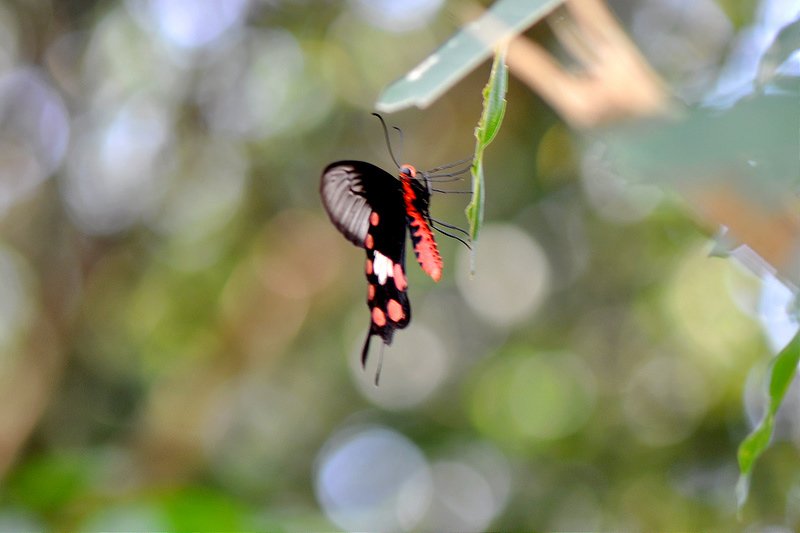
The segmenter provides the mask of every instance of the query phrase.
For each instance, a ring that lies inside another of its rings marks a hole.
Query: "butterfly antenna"
[[[446,173],[428,173],[428,178],[438,178],[459,176],[466,173],[471,169],[472,165],[471,164],[461,169]]]
[[[395,126],[392,128],[397,131],[399,136],[400,144],[399,152],[400,154],[400,158],[398,159],[402,160],[403,159],[404,143],[404,139],[403,132],[399,127]]]
[[[382,343],[381,345],[378,364],[376,371],[374,383],[376,387],[379,386],[379,382],[382,369],[383,362],[384,356],[384,351],[386,344]]]
[[[385,122],[381,115],[377,113],[372,113],[372,115],[376,116],[380,121],[382,125],[384,133],[386,144],[391,157],[398,169],[402,165],[400,165],[392,150],[387,127]]]
[[[443,189],[431,188],[431,191],[440,193],[445,194],[471,194],[474,192],[470,190],[463,191],[459,190],[445,190]]]
[[[425,171],[430,174],[433,174],[439,171],[455,167],[463,164],[469,162],[471,166],[474,156],[469,156],[469,157],[456,161],[437,167]]]

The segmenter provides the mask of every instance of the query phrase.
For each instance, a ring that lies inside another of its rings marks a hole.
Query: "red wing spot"
[[[370,215],[369,221],[372,226],[377,226],[379,222],[380,218],[379,214],[377,212],[373,211]]]
[[[375,295],[376,289],[375,285],[369,283],[368,288],[368,301],[372,301],[374,299]]]
[[[372,309],[372,320],[375,325],[379,327],[382,327],[386,325],[386,317],[384,312],[380,308],[376,307]]]
[[[403,311],[402,305],[396,300],[390,299],[387,305],[387,310],[389,319],[395,322],[398,322],[403,319],[405,315]]]
[[[373,234],[368,234],[365,240],[365,248],[370,250],[373,249],[374,245],[374,239],[372,235]]]
[[[406,291],[408,284],[401,264],[394,264],[394,269],[393,276],[396,287],[399,291]]]
[[[373,261],[369,259],[367,259],[365,268],[366,272],[367,275],[371,275],[373,272]]]

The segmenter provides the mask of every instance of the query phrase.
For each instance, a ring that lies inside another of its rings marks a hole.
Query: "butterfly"
[[[431,178],[457,175],[467,170],[445,174],[432,174],[465,162],[461,161],[422,173],[409,164],[398,164],[389,146],[390,153],[398,168],[397,178],[369,162],[350,160],[337,161],[327,166],[322,172],[320,190],[323,205],[333,224],[350,242],[366,251],[367,304],[370,312],[370,325],[361,354],[362,367],[366,365],[371,338],[378,335],[386,346],[391,344],[395,330],[405,328],[411,320],[411,310],[407,292],[408,284],[405,268],[406,230],[410,235],[415,255],[422,270],[437,282],[442,278],[443,262],[433,233],[434,229],[454,238],[469,246],[465,241],[437,227],[434,223],[459,231],[464,231],[432,219],[429,210],[432,189]],[[379,381],[381,361],[376,372],[375,383]],[[388,143],[388,133],[382,118],[375,114],[381,120]]]

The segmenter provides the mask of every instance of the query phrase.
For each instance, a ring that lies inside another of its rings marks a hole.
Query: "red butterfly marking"
[[[383,310],[378,307],[373,307],[371,315],[373,324],[378,327],[384,327],[386,324],[386,316]]]
[[[436,283],[441,279],[443,264],[438,248],[428,221],[428,199],[418,194],[420,183],[416,177],[417,173],[416,169],[410,165],[402,165],[399,176],[403,187],[403,196],[412,240],[414,244],[414,252],[421,267]],[[426,189],[426,196],[430,196]]]
[[[393,278],[396,286],[399,291],[404,291],[407,289],[408,285],[403,268],[403,266],[399,264],[394,264],[394,274]]]

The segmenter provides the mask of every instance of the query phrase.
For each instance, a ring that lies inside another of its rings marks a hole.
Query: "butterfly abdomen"
[[[401,173],[401,180],[407,221],[416,258],[421,267],[436,283],[441,279],[443,264],[438,248],[428,221],[428,216],[429,193],[420,181],[415,179],[416,171],[410,166],[410,176]]]

